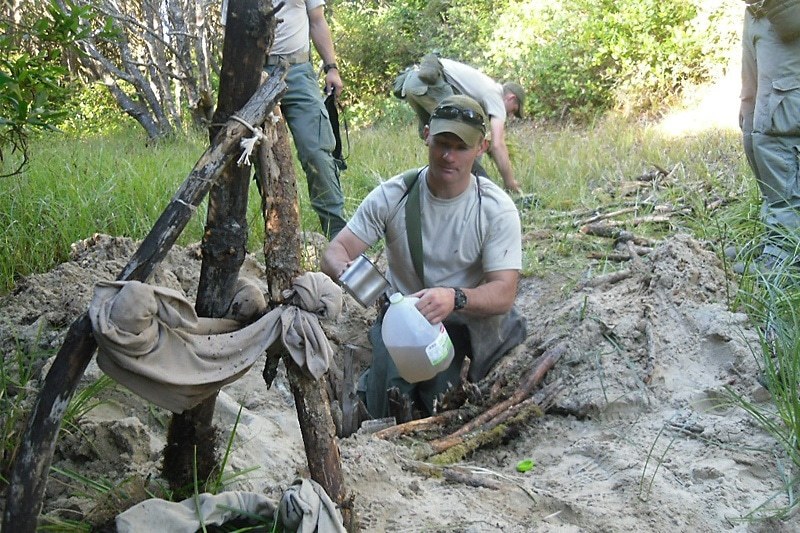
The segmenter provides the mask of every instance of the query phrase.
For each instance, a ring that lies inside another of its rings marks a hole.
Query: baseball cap
[[[485,137],[488,121],[482,106],[475,100],[465,95],[455,95],[443,99],[432,112],[429,126],[431,135],[436,135],[442,133],[452,133],[456,135],[469,146],[475,146]]]
[[[519,104],[517,111],[514,113],[518,118],[522,118],[523,112],[523,108],[526,95],[524,88],[518,83],[514,82],[507,82],[503,84],[503,92],[513,94],[516,98]]]

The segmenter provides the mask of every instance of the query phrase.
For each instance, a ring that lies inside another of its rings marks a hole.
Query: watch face
[[[467,299],[465,294],[462,290],[457,288],[458,289],[454,289],[455,293],[454,297],[455,301],[454,309],[457,310],[463,309],[467,303]]]

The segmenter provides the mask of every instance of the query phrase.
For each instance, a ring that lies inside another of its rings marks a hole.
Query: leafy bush
[[[68,71],[64,64],[68,55],[65,51],[73,47],[75,41],[85,36],[88,30],[82,24],[82,20],[95,18],[88,7],[74,8],[66,12],[55,0],[51,0],[44,8],[44,15],[39,9],[35,14],[27,13],[29,17],[36,16],[34,20],[17,20],[5,17],[0,18],[0,103],[0,163],[4,160],[3,149],[22,153],[21,165],[16,169],[1,174],[12,174],[20,170],[27,162],[27,137],[32,131],[52,129],[67,115],[64,105],[70,93],[67,77]]]
[[[568,4],[569,9],[554,6],[544,11],[550,31],[539,46],[531,47],[522,59],[530,68],[531,106],[533,111],[549,116],[568,114],[584,116],[612,108],[630,112],[655,111],[689,84],[703,81],[708,77],[711,66],[720,59],[718,54],[720,33],[706,32],[697,24],[708,17],[699,15],[696,2],[681,0],[640,0],[636,2],[616,2],[612,0],[571,0]]]
[[[633,113],[656,111],[689,84],[706,80],[713,66],[727,53],[731,34],[716,27],[725,7],[711,11],[698,0],[575,0],[544,3],[533,0],[508,0],[492,2],[485,0],[436,0],[430,3],[414,0],[358,2],[345,0],[333,2],[331,23],[349,92],[363,107],[382,106],[395,75],[430,51],[474,65],[498,80],[517,79],[530,91],[526,109],[539,117],[590,118],[603,111],[614,108]]]

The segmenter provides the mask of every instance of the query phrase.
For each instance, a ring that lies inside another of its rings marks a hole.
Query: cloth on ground
[[[172,502],[156,498],[146,500],[130,508],[117,516],[115,520],[117,533],[150,533],[160,531],[168,531],[172,533],[195,533],[204,526],[221,525],[234,519],[251,517],[255,515],[267,518],[274,517],[276,506],[264,495],[248,492],[229,491],[218,494],[203,493],[179,502]]]
[[[264,312],[267,304],[258,301],[258,290],[252,282],[240,282],[227,315],[239,319],[198,317],[193,307],[180,292],[135,281],[98,282],[88,312],[98,346],[98,364],[105,373],[149,401],[178,414],[196,405],[245,373],[279,336],[295,363],[318,379],[327,371],[333,351],[319,323],[319,319],[334,318],[341,312],[342,299],[341,288],[323,273],[310,272],[296,278],[292,288],[282,293],[287,303],[274,309],[246,327],[240,323]]]
[[[343,528],[341,514],[325,491],[316,481],[308,479],[297,479],[283,494],[278,508],[280,521],[286,530],[301,533],[318,531],[320,532],[345,533],[347,529]]]
[[[146,500],[130,508],[117,516],[115,522],[118,533],[150,533],[154,531],[168,531],[172,533],[195,533],[204,526],[221,525],[238,518],[251,518],[255,516],[274,520],[277,510],[282,530],[300,533],[346,533],[340,511],[321,486],[315,481],[308,479],[297,479],[283,494],[278,508],[264,495],[250,492],[230,491],[215,495],[204,493],[180,502],[172,502],[156,498]]]

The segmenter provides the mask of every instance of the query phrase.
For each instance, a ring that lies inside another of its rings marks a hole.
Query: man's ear
[[[429,145],[430,129],[429,125],[425,125],[423,128],[423,139],[425,146]]]
[[[490,145],[490,141],[485,138],[483,138],[480,143],[480,147],[478,152],[478,156],[488,152]]]

